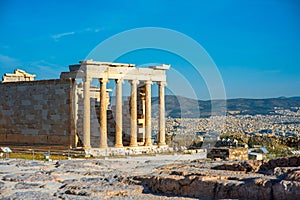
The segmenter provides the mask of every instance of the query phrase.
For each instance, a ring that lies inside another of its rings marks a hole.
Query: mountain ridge
[[[196,118],[199,117],[208,117],[212,115],[224,115],[225,110],[229,114],[247,114],[251,115],[262,114],[260,115],[274,114],[276,109],[282,109],[297,110],[296,108],[300,107],[300,97],[297,96],[293,97],[284,97],[259,99],[243,98],[239,98],[224,100],[200,100],[192,99],[187,97],[172,95],[166,95],[165,98],[166,112],[166,116],[175,118],[182,117]],[[158,104],[158,97],[152,97],[152,101],[153,105]],[[158,110],[154,109],[154,114],[157,114]]]

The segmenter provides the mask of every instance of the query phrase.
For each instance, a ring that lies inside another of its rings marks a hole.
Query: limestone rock
[[[20,182],[15,185],[15,189],[19,190],[20,189],[26,189],[41,188],[45,186],[43,184],[35,183],[30,183]]]
[[[26,173],[10,174],[3,177],[4,182],[5,181],[20,182],[39,182],[52,181],[56,181],[56,178],[52,176],[50,176],[46,173],[42,172],[37,172],[35,173]]]
[[[300,182],[294,181],[287,181],[283,180],[278,183],[274,184],[272,188],[273,192],[273,196],[274,200],[285,200],[296,199],[300,199]]]
[[[278,167],[274,169],[274,175],[275,175],[279,178],[283,180],[293,181],[297,181],[300,182],[300,167]]]
[[[193,161],[187,160],[179,160],[173,156],[166,156],[172,160],[166,161],[158,156],[141,158],[142,157],[119,158],[121,159],[74,160],[60,161],[56,163],[35,161],[3,160],[0,161],[0,199],[125,199],[186,199],[190,198],[209,199],[259,199],[263,200],[276,199],[300,199],[300,167],[294,165],[297,165],[299,157],[291,157],[261,161],[217,161],[197,160]]]
[[[20,200],[29,200],[27,199],[34,200],[55,200],[56,198],[52,195],[48,193],[44,192],[34,191],[28,191],[24,192],[17,192],[7,197],[3,198],[3,200],[17,199]]]
[[[115,178],[111,179],[103,177],[99,178],[83,178],[79,180],[70,180],[63,182],[63,186],[61,187],[58,195],[61,196],[64,194],[84,196],[110,197],[119,196],[129,196],[139,194],[141,193],[143,189],[141,186],[131,185],[127,185],[121,182],[120,182]]]

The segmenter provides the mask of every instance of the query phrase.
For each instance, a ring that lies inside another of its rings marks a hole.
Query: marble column
[[[165,138],[165,99],[164,88],[166,84],[166,82],[160,82],[158,83],[159,89],[159,133],[158,144],[159,146],[163,146],[166,145]]]
[[[84,149],[88,149],[91,147],[90,144],[90,85],[91,79],[87,78],[86,78],[84,79],[83,80],[83,99],[84,97],[83,108],[83,145]]]
[[[107,102],[106,85],[109,79],[105,79],[104,78],[100,79],[100,148],[106,148],[108,147],[107,138]]]
[[[115,80],[116,82],[116,128],[115,143],[115,147],[123,147],[122,140],[122,84],[125,82],[121,79]]]
[[[137,84],[140,82],[136,80],[132,80],[130,81],[131,85],[131,89],[130,106],[131,123],[130,134],[130,146],[133,147],[137,146]]]
[[[146,106],[145,111],[145,146],[152,146],[151,133],[152,132],[151,125],[151,87],[152,81],[145,81],[145,108]]]

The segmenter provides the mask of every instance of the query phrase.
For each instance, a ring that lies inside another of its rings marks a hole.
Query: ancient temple
[[[4,97],[0,99],[0,145],[19,145],[33,146],[40,145],[61,146],[71,148],[100,149],[144,148],[154,147],[159,148],[165,148],[165,101],[166,71],[171,65],[150,66],[146,68],[139,68],[132,64],[101,62],[86,60],[69,66],[69,71],[60,73],[60,79],[50,80],[34,80],[35,75],[29,74],[21,70],[16,70],[14,74],[5,74],[0,87],[0,93]],[[153,136],[151,124],[151,87],[157,84],[159,100],[159,125],[156,144],[153,144]],[[110,94],[113,89],[106,87],[109,81],[115,82],[115,103],[111,105]],[[130,93],[129,97],[124,97],[122,89],[125,84],[130,84]]]
[[[131,64],[100,62],[98,62],[91,60],[83,61],[78,64],[69,66],[70,72],[65,72],[61,73],[61,79],[65,79],[82,80],[83,102],[83,119],[82,132],[78,131],[78,136],[82,137],[84,148],[91,148],[91,103],[90,99],[91,95],[91,83],[92,79],[98,79],[100,87],[99,91],[100,101],[100,107],[98,111],[100,124],[99,138],[100,138],[99,148],[108,148],[108,127],[111,127],[112,123],[108,124],[108,107],[109,101],[107,92],[107,83],[110,81],[115,81],[116,85],[116,97],[115,114],[114,118],[115,122],[115,127],[112,127],[115,133],[115,147],[123,147],[123,128],[126,128],[123,123],[123,117],[124,107],[122,99],[122,85],[127,81],[131,87],[131,91],[129,107],[130,123],[125,123],[130,125],[130,139],[129,146],[131,147],[142,146],[152,146],[151,136],[152,132],[151,125],[151,84],[156,83],[159,88],[159,128],[158,145],[162,146],[166,145],[165,140],[165,113],[164,92],[164,88],[166,84],[166,75],[165,71],[170,67],[169,65],[151,66],[148,68],[138,68]],[[78,110],[75,110],[75,117],[78,116]],[[76,84],[76,88],[81,87]],[[91,96],[95,96],[93,91]],[[75,91],[75,95],[79,94]]]

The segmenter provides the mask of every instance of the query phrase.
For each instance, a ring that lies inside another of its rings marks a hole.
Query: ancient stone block
[[[207,157],[210,158],[214,159],[216,158],[234,160],[248,160],[248,149],[246,148],[223,148],[219,147],[221,148],[214,148],[208,153]]]
[[[24,135],[38,135],[38,130],[34,129],[25,129],[21,131],[21,134]]]
[[[7,143],[5,142],[14,143],[27,143],[32,145],[36,144],[49,144],[48,142],[47,135],[51,133],[56,134],[59,136],[64,135],[68,136],[70,133],[70,126],[68,122],[71,118],[71,106],[64,103],[70,98],[69,94],[71,89],[69,81],[53,80],[47,80],[45,81],[34,81],[18,83],[10,83],[0,84],[0,92],[5,98],[0,98],[0,103],[1,107],[0,112],[1,119],[0,120],[0,132],[1,138],[0,142]],[[62,144],[70,141],[66,140],[57,140],[56,144]],[[60,95],[55,96],[56,89],[60,91]],[[48,94],[54,94],[52,96]]]

